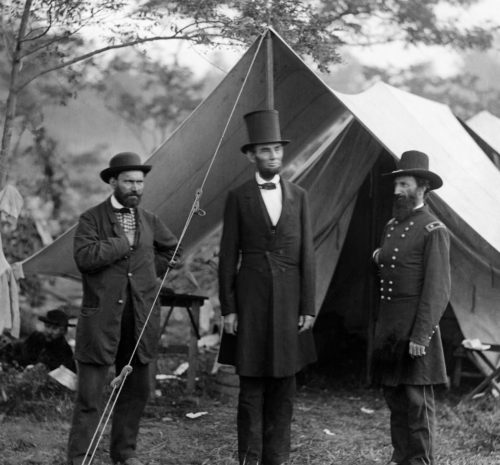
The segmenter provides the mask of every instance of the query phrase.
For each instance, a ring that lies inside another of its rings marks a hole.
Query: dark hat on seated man
[[[280,143],[284,145],[291,141],[281,138],[279,119],[279,114],[277,110],[270,109],[268,110],[258,110],[244,115],[246,125],[248,134],[248,142],[240,148],[245,153],[253,146],[259,144],[267,144]]]
[[[416,150],[410,150],[403,153],[397,165],[397,169],[389,173],[384,173],[383,176],[390,176],[393,178],[404,176],[412,176],[422,178],[428,180],[430,184],[430,189],[437,189],[443,185],[443,182],[440,176],[429,170],[429,158],[427,154]]]
[[[100,178],[108,184],[111,177],[116,177],[120,173],[126,171],[135,171],[139,170],[146,174],[151,170],[152,166],[142,164],[140,157],[136,153],[130,152],[122,152],[113,156],[110,160],[109,167],[100,172]]]
[[[75,325],[69,323],[68,315],[62,310],[58,308],[59,309],[54,309],[47,312],[45,316],[38,316],[39,320],[47,324],[62,327],[74,327]]]

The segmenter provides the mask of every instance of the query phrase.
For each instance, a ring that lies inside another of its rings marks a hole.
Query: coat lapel
[[[289,217],[295,207],[295,197],[292,192],[290,188],[290,184],[281,178],[280,182],[282,191],[282,209],[280,217],[276,226],[278,230],[285,225],[286,225]]]
[[[247,183],[246,189],[245,196],[251,216],[262,223],[262,227],[266,228],[271,229],[272,224],[268,213],[256,182],[252,180]]]

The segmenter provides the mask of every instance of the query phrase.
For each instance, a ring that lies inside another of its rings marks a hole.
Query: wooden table
[[[188,360],[189,366],[187,372],[187,382],[186,391],[189,393],[194,393],[196,376],[198,365],[198,340],[200,339],[199,330],[199,321],[200,309],[204,302],[209,297],[197,295],[173,293],[165,289],[161,291],[159,299],[161,307],[170,307],[166,317],[161,326],[160,337],[164,332],[174,308],[184,308],[187,312],[190,320],[191,326],[190,336],[188,344]]]

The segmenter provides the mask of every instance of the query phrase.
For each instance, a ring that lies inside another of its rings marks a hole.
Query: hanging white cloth
[[[17,282],[12,269],[7,261],[3,251],[2,237],[0,232],[0,335],[4,330],[8,330],[13,337],[19,337],[20,329],[19,290]],[[17,220],[23,204],[22,196],[14,186],[8,185],[0,191],[0,225],[3,231],[16,229]]]

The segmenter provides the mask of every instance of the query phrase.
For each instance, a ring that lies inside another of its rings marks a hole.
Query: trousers
[[[391,438],[393,447],[392,461],[398,464],[409,465],[434,465],[434,445],[436,421],[435,414],[434,390],[432,385],[399,385],[395,387],[389,386],[383,386],[384,396],[390,411]]]
[[[237,415],[238,443],[238,453],[240,465],[283,465],[289,458],[290,450],[291,424],[293,412],[293,405],[296,388],[295,376],[281,378],[261,377],[250,377],[240,376],[240,388]]]
[[[136,456],[137,437],[139,429],[139,423],[149,397],[150,389],[150,365],[140,363],[134,355],[131,363],[133,370],[127,377],[114,408],[111,427],[110,454],[113,463],[121,462]],[[90,364],[77,362],[78,385],[68,443],[68,465],[81,465],[83,461],[102,412],[104,391],[111,366]],[[115,361],[115,370],[118,375],[124,366],[129,363],[135,343],[133,308],[128,298],[122,318],[120,340]],[[90,453],[85,462],[89,463]]]

